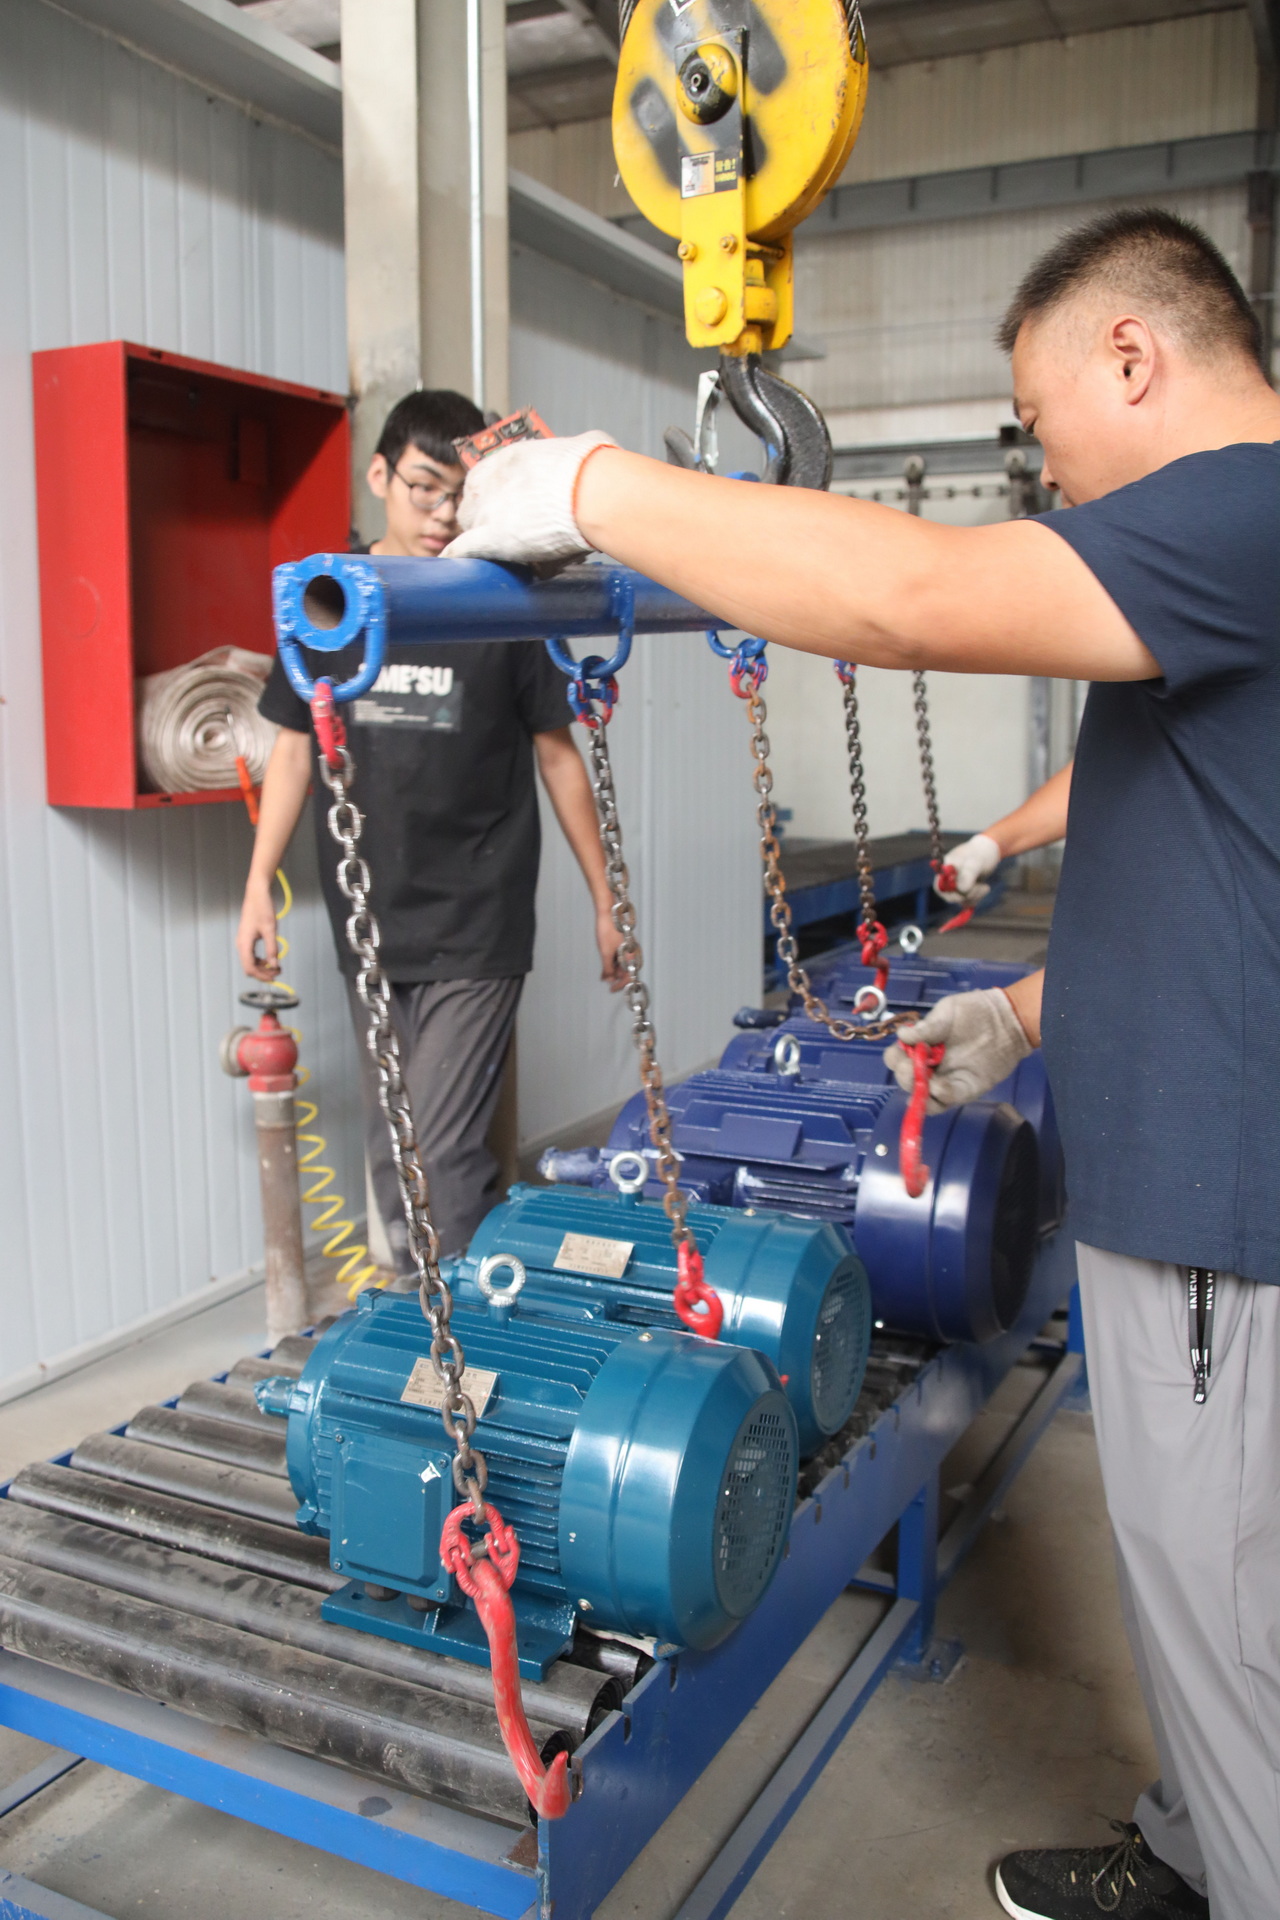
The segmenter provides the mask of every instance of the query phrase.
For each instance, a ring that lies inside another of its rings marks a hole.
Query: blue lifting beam
[[[531,639],[566,641],[608,635],[618,643],[610,671],[623,663],[633,634],[723,630],[728,624],[631,569],[599,561],[572,566],[548,579],[537,578],[530,569],[484,561],[320,554],[274,569],[273,602],[279,652],[294,691],[309,702],[315,687],[302,651],[336,654],[360,646],[353,670],[333,688],[339,703],[358,698],[372,686],[384,661],[387,644],[430,644]]]

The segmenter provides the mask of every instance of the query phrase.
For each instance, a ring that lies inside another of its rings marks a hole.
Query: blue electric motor
[[[840,1042],[802,1013],[795,997],[789,1011],[742,1008],[734,1021],[741,1028],[723,1052],[719,1065],[726,1070],[779,1073],[793,1082],[829,1081],[890,1085],[893,1079],[882,1060],[886,1042]],[[986,1097],[1009,1103],[1033,1126],[1039,1150],[1040,1173],[1038,1225],[1043,1233],[1061,1224],[1066,1200],[1063,1153],[1042,1053],[1037,1049]],[[1026,965],[966,959],[913,957],[893,960],[889,980],[889,1007],[892,1012],[924,1011],[949,994],[1011,984],[1031,971]],[[875,983],[875,970],[862,965],[857,948],[846,948],[814,963],[810,973],[815,989],[838,1017],[851,1017],[858,993]]]
[[[556,1322],[498,1298],[483,1311],[456,1306],[452,1326],[467,1355],[466,1386],[480,1415],[474,1442],[489,1464],[488,1496],[519,1535],[522,1557],[513,1591],[522,1673],[536,1679],[571,1645],[576,1623],[654,1639],[665,1646],[707,1648],[720,1642],[759,1603],[782,1554],[796,1494],[798,1459],[795,1420],[775,1369],[758,1353],[681,1333]],[[368,1292],[321,1337],[299,1380],[273,1378],[258,1384],[259,1406],[288,1418],[287,1462],[302,1531],[330,1537],[332,1565],[352,1578],[321,1607],[324,1618],[480,1664],[488,1660],[483,1630],[438,1559],[442,1521],[459,1500],[452,1477],[453,1448],[437,1411],[441,1393],[429,1357],[431,1333],[416,1297]]]
[[[682,1185],[705,1201],[727,1206],[781,1210],[847,1227],[869,1278],[876,1321],[938,1341],[989,1339],[1012,1324],[1026,1296],[1038,1237],[1038,1157],[1034,1130],[1010,1105],[992,1101],[974,1102],[926,1119],[922,1146],[931,1177],[919,1199],[907,1195],[899,1167],[899,1138],[907,1097],[885,1083],[799,1081],[775,1074],[714,1069],[667,1089]],[[544,1156],[541,1166],[551,1177],[604,1184],[617,1154],[652,1157],[642,1096],[625,1105],[602,1152]],[[656,1195],[660,1184],[651,1177],[646,1192]]]
[[[754,1349],[769,1358],[783,1379],[796,1417],[802,1456],[813,1453],[849,1419],[862,1384],[872,1329],[870,1292],[863,1267],[841,1226],[766,1212],[753,1217],[733,1208],[695,1204],[688,1219],[704,1261],[704,1276],[725,1308],[720,1341]],[[678,1272],[669,1219],[661,1208],[630,1193],[519,1186],[483,1220],[463,1260],[451,1264],[450,1285],[477,1304],[476,1277],[489,1262],[514,1255],[528,1279],[522,1309],[593,1319],[601,1324],[680,1328],[671,1300]],[[641,1187],[648,1178],[649,1162],[637,1156],[634,1169]]]

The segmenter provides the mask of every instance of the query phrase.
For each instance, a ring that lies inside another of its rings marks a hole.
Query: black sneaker
[[[1209,1901],[1192,1889],[1182,1877],[1153,1854],[1135,1823],[1111,1822],[1120,1838],[1115,1844],[1098,1847],[1017,1852],[1006,1857],[996,1869],[995,1886],[1002,1908],[1015,1920],[1097,1920],[1098,1913],[1115,1916],[1115,1920],[1209,1920]]]

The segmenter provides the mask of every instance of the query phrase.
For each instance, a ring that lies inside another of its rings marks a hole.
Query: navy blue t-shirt
[[[1194,454],[1094,502],[1043,518],[1082,557],[1160,664],[1161,679],[1091,687],[1078,743],[1064,863],[1049,952],[1044,1009],[1044,1050],[1065,1144],[1074,1233],[1082,1241],[1117,1253],[1238,1273],[1280,1284],[1280,442]]]

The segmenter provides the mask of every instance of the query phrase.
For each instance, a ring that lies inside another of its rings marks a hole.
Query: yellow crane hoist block
[[[684,271],[686,333],[691,344],[739,355],[782,347],[793,332],[792,233],[838,177],[856,140],[866,101],[867,61],[858,0],[636,0],[623,3],[621,48],[613,106],[613,141],[619,172],[638,209],[659,229],[679,239]]]

